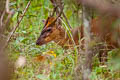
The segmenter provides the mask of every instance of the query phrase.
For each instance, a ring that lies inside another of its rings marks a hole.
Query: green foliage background
[[[41,46],[36,46],[36,41],[40,34],[41,28],[42,30],[44,23],[43,25],[42,20],[47,18],[50,14],[50,12],[52,12],[53,7],[49,0],[32,0],[32,1],[28,10],[22,21],[13,36],[9,44],[10,53],[9,54],[10,59],[14,64],[20,55],[25,57],[27,62],[26,63],[24,67],[16,68],[15,69],[13,76],[13,80],[74,80],[74,70],[76,66],[76,57],[77,57],[75,52],[70,50],[66,51],[59,46],[52,42],[48,44]],[[99,64],[98,60],[95,56],[93,67],[93,73],[90,77],[94,80],[119,80],[120,78],[120,73],[119,75],[120,70],[117,71],[119,72],[114,72],[114,68],[111,65],[106,68],[103,68],[98,66]],[[81,21],[80,19],[81,15],[80,10],[79,12],[77,11],[82,8],[75,5],[76,3],[71,0],[65,0],[64,2],[65,6],[64,7],[64,11],[72,27],[78,26],[81,25]],[[10,3],[10,8],[14,10],[16,12],[15,13],[12,18],[10,27],[8,30],[9,33],[12,29],[14,25],[16,25],[17,22],[27,4],[28,0],[11,0]],[[38,55],[42,55],[47,54],[48,51],[53,51],[56,55],[56,57],[52,55],[53,56],[49,56],[49,59],[46,59],[45,62],[39,61],[34,61],[34,58],[38,56]],[[65,56],[65,54],[66,53],[69,55]],[[111,51],[110,53],[115,53]],[[111,55],[110,54],[110,59],[111,59]]]

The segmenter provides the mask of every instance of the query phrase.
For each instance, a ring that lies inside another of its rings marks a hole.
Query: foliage
[[[50,43],[42,46],[36,46],[36,41],[44,24],[42,22],[43,19],[46,19],[52,10],[53,7],[49,0],[33,0],[31,4],[19,27],[14,34],[9,44],[10,53],[9,56],[12,62],[15,63],[19,56],[23,56],[26,58],[26,62],[25,66],[19,68],[15,68],[15,71],[13,76],[13,80],[73,80],[74,70],[74,69],[76,66],[76,58],[77,56],[75,52],[71,50],[66,51],[64,49],[57,45],[53,42]],[[103,67],[99,67],[99,62],[96,56],[95,55],[93,67],[93,71],[91,77],[91,79],[96,80],[116,80],[120,78],[119,70],[118,72],[115,72],[114,68],[110,65],[111,64],[109,60],[109,65],[105,68]],[[10,7],[12,9],[14,9],[15,13],[12,18],[12,23],[9,31],[11,31],[14,25],[16,25],[17,21],[21,15],[22,12],[24,8],[25,8],[28,1],[29,0],[11,0]],[[68,18],[68,19],[73,27],[76,26],[80,25],[80,21],[78,20],[77,21],[76,13],[73,12],[73,9],[78,9],[74,4],[72,8],[68,9],[69,4],[66,4],[64,11]],[[113,52],[113,54],[116,52],[112,51],[114,52],[111,51],[111,55]],[[81,16],[80,14],[79,17]]]

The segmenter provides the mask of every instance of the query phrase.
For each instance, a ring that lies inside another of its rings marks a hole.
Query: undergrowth
[[[9,54],[10,60],[14,63],[16,63],[17,59],[21,56],[25,57],[26,61],[25,65],[22,67],[16,68],[16,66],[13,67],[15,67],[14,70],[13,79],[11,80],[74,80],[74,73],[75,75],[74,69],[75,69],[77,65],[76,58],[77,57],[75,52],[71,50],[65,50],[53,42],[47,44],[42,46],[36,46],[36,41],[38,37],[39,36],[44,24],[43,25],[42,20],[47,18],[49,14],[50,10],[51,12],[53,7],[49,1],[50,0],[33,0],[31,4],[19,27],[14,34],[9,44]],[[108,62],[107,67],[100,67],[100,64],[98,60],[97,55],[94,58],[93,65],[93,69],[91,77],[92,80],[120,80],[120,64],[114,64],[120,61],[117,57],[116,61],[112,54],[115,54],[115,50],[109,52],[109,58]],[[15,10],[15,13],[11,21],[12,23],[9,30],[10,32],[15,24],[16,25],[18,17],[20,17],[20,16],[28,1],[24,0],[15,0],[17,1],[11,0],[11,2],[10,7]],[[75,18],[73,14],[71,9],[67,9],[66,5],[65,7],[65,11],[68,18],[71,23],[72,26],[77,26],[74,24],[79,24],[77,23],[76,23]]]

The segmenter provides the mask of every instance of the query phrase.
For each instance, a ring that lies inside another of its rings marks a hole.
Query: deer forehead
[[[48,17],[47,21],[46,19],[45,27],[49,27],[49,25],[50,25],[54,22],[55,18],[56,17]]]

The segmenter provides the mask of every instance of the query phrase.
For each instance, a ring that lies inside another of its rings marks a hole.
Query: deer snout
[[[39,40],[39,38],[36,42],[36,45],[42,45],[42,41]]]
[[[39,41],[38,42],[37,40],[36,45],[39,45]]]
[[[36,45],[40,45],[40,46],[44,44],[43,42],[38,41],[37,40]]]
[[[43,39],[39,38],[36,42],[36,45],[40,45],[40,46],[46,43],[45,42]]]

